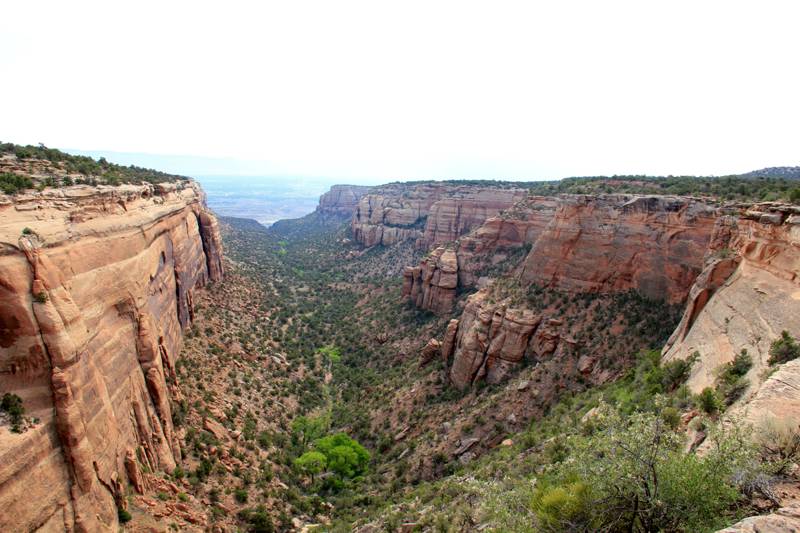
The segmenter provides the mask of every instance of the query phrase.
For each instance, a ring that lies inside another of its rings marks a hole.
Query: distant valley
[[[207,194],[208,206],[219,215],[253,219],[267,226],[278,220],[298,218],[314,211],[321,195],[328,190],[335,181],[322,178],[307,178],[268,176],[197,176],[198,180]]]

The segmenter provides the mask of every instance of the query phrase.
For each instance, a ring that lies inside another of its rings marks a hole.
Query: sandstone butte
[[[108,531],[117,528],[117,506],[124,506],[124,486],[141,484],[140,465],[156,471],[171,471],[181,454],[173,429],[169,400],[180,394],[175,384],[174,366],[182,343],[182,333],[192,322],[194,291],[223,277],[221,241],[215,217],[206,209],[203,192],[193,181],[152,185],[74,186],[21,195],[0,204],[0,389],[21,395],[28,413],[40,421],[22,434],[0,433],[0,531]]]
[[[352,216],[351,228],[355,241],[367,247],[378,245],[390,245],[405,241],[413,241],[417,247],[426,249],[433,245],[452,241],[480,225],[488,218],[511,206],[525,197],[526,192],[521,189],[443,184],[428,184],[412,185],[394,184],[373,189],[360,199]]]

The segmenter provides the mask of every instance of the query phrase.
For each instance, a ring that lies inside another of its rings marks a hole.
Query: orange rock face
[[[703,266],[703,259],[714,231],[718,211],[702,203],[674,197],[639,197],[616,195],[596,197],[566,195],[555,198],[530,196],[513,207],[505,216],[488,218],[481,226],[459,239],[455,247],[458,287],[470,288],[525,246],[531,248],[523,262],[519,277],[522,282],[577,292],[613,293],[634,289],[649,297],[674,303],[683,301]],[[448,291],[441,284],[429,283],[427,277],[435,282],[439,259],[433,255],[418,267],[405,269],[404,295],[419,307],[443,314],[451,312],[457,286]],[[437,287],[426,292],[430,284]]]
[[[651,298],[676,303],[684,302],[692,284],[700,273],[708,247],[720,230],[715,224],[718,217],[717,209],[692,200],[669,197],[637,197],[613,195],[596,197],[564,196],[554,199],[530,197],[524,206],[515,206],[516,217],[493,218],[461,240],[456,250],[458,278],[464,288],[474,283],[478,273],[501,252],[527,242],[531,247],[519,271],[506,273],[524,286],[534,284],[574,293],[613,293],[634,290]],[[457,328],[454,346],[442,351],[446,354],[452,353],[451,381],[460,389],[483,378],[490,383],[501,380],[526,357],[533,361],[539,361],[572,349],[575,343],[561,321],[536,314],[522,306],[511,307],[505,300],[493,303],[482,290],[469,298]],[[448,294],[435,282],[441,258],[435,252],[419,267],[406,269],[404,292],[419,307],[442,313],[452,310],[455,287]],[[588,375],[593,372],[597,354],[587,353],[573,365],[577,372]]]
[[[525,191],[520,189],[486,188],[441,184],[408,185],[396,184],[374,189],[360,200],[354,213],[351,225],[354,239],[364,246],[389,245],[404,241],[414,241],[417,247],[424,249],[454,240],[478,226],[488,218],[511,206],[525,196]]]
[[[650,196],[646,197],[615,195],[593,197],[577,195],[561,197],[553,218],[536,242],[526,259],[521,278],[526,282],[578,292],[615,292],[634,289],[651,298],[680,303],[685,299],[693,282],[702,269],[704,256],[715,225],[717,210],[702,203],[683,198]]]
[[[542,361],[561,356],[565,350],[570,351],[574,346],[574,341],[561,333],[561,321],[547,318],[524,308],[513,308],[504,303],[493,303],[483,290],[470,297],[460,319],[456,321],[451,321],[446,332],[443,354],[448,358],[452,353],[452,363],[449,376],[453,385],[460,389],[482,380],[491,383],[498,383],[507,377],[527,357],[534,361]]]
[[[172,469],[181,452],[172,425],[170,384],[175,381],[174,364],[182,342],[182,331],[192,323],[193,293],[208,282],[222,279],[222,249],[215,217],[205,209],[203,192],[194,183],[80,187],[76,186],[20,196],[0,202],[0,390],[20,395],[28,414],[40,420],[34,427],[18,435],[0,426],[0,509],[0,527],[1,531],[38,530],[99,531],[117,528],[117,505],[124,503],[124,480],[142,491],[141,466],[154,471]]]

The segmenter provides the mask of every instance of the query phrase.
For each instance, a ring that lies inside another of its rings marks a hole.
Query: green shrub
[[[235,500],[239,503],[246,503],[248,500],[248,493],[247,489],[243,488],[237,488],[234,492],[234,496]]]
[[[692,366],[699,358],[699,352],[694,352],[691,356],[685,359],[677,359],[666,363],[662,365],[663,372],[662,377],[662,381],[665,391],[670,392],[677,388],[688,379]]]
[[[589,488],[585,483],[577,481],[555,486],[545,484],[535,490],[531,505],[532,510],[537,518],[540,528],[544,531],[560,532],[570,530],[577,530],[576,525],[580,525],[580,530],[587,530],[594,523],[590,511],[591,501]]]
[[[0,190],[6,194],[15,194],[23,190],[33,187],[33,182],[29,177],[17,175],[12,173],[0,173]]]
[[[570,457],[557,465],[548,465],[540,480],[531,505],[540,529],[547,531],[705,531],[721,527],[721,522],[760,473],[755,449],[746,443],[744,430],[715,430],[709,438],[711,446],[703,457],[683,453],[683,435],[667,427],[662,416],[650,413],[637,413],[626,418],[613,409],[607,408],[596,417],[597,431],[589,436],[575,434],[570,437]]]
[[[743,378],[752,367],[752,359],[746,349],[742,349],[740,353],[736,355],[733,361],[723,367],[720,373],[718,380],[717,389],[718,395],[724,399],[725,405],[730,405],[740,398],[749,385],[748,379]]]
[[[681,415],[680,411],[676,408],[671,406],[667,406],[662,410],[660,414],[661,418],[669,428],[673,429],[677,429],[680,424],[681,419]]]
[[[706,387],[695,398],[696,405],[703,411],[709,414],[714,414],[721,410],[722,406],[722,403],[719,398],[716,391],[710,387]]]
[[[239,512],[238,517],[248,525],[248,531],[252,533],[273,533],[275,530],[271,518],[264,505],[259,505],[258,507],[250,509],[246,509]]]
[[[772,342],[769,352],[770,356],[768,362],[770,365],[781,364],[800,357],[800,347],[792,336],[785,330],[781,332],[781,337]]]
[[[128,522],[132,519],[132,515],[126,510],[120,507],[119,509],[118,507],[118,518],[119,522],[123,524]]]
[[[12,425],[12,432],[21,433],[21,426],[24,420],[25,409],[21,398],[17,395],[13,393],[4,394],[0,403],[0,409],[7,412],[10,417]]]

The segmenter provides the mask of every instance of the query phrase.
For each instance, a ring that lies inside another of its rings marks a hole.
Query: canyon
[[[236,531],[268,519],[280,531],[342,527],[364,532],[388,525],[358,509],[440,480],[469,494],[465,473],[482,459],[502,461],[501,472],[536,455],[548,456],[558,434],[526,446],[529,435],[556,413],[580,428],[604,402],[577,400],[637,378],[643,352],[663,366],[689,360],[683,387],[694,396],[718,385],[720,375],[744,349],[752,356],[744,392],[724,411],[760,429],[765,420],[793,421],[800,415],[800,358],[777,365],[770,361],[771,345],[784,332],[800,334],[800,207],[784,202],[724,202],[709,196],[615,192],[588,194],[504,183],[424,182],[365,187],[339,184],[321,196],[316,212],[266,228],[253,221],[217,217],[207,209],[203,191],[194,181],[173,176],[156,182],[42,185],[60,170],[50,162],[3,159],[8,170],[30,174],[39,187],[0,197],[0,392],[17,394],[25,408],[24,426],[16,433],[0,415],[0,504],[1,530],[56,531],[149,530]],[[356,503],[349,484],[343,497],[314,494],[315,479],[302,474],[296,460],[304,448],[295,423],[318,416],[367,445],[376,471],[361,479],[373,503]],[[689,426],[700,415],[692,404],[677,414],[676,431],[698,447],[706,434]],[[790,523],[793,507],[771,507],[777,513],[741,523]],[[607,180],[602,186],[628,185],[642,181]],[[470,515],[465,531],[486,518]]]

